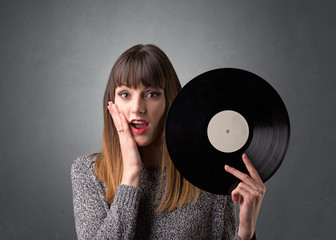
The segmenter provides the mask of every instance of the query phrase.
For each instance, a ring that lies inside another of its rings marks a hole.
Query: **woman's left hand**
[[[245,240],[246,239],[251,239],[254,235],[257,219],[259,211],[266,189],[257,171],[254,167],[251,162],[245,154],[243,154],[243,160],[246,167],[249,173],[249,175],[242,172],[232,167],[225,165],[225,170],[233,175],[242,181],[238,185],[231,193],[232,198],[235,203],[239,202],[240,211],[239,216],[239,224],[238,235]]]

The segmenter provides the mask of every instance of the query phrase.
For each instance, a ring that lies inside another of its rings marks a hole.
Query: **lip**
[[[130,123],[131,128],[134,133],[138,135],[139,135],[146,134],[144,133],[148,130],[149,126],[149,123],[146,121],[142,119],[132,119]],[[139,121],[143,122],[146,126],[142,128],[136,128],[133,126],[133,122],[135,121]]]

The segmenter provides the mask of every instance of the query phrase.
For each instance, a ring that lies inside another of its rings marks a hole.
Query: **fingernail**
[[[116,109],[115,104],[112,104],[112,109],[115,110]]]
[[[230,170],[231,167],[229,165],[225,165],[225,168],[226,170]]]

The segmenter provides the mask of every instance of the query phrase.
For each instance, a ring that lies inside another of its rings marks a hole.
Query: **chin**
[[[151,142],[144,140],[137,140],[139,141],[135,140],[136,143],[138,147],[145,147],[150,145],[151,143]]]
[[[140,140],[141,139],[136,140],[135,138],[135,141],[138,147],[154,147],[154,149],[157,145],[157,141],[153,140],[146,139]]]
[[[141,148],[149,146],[151,144],[145,143],[137,143],[137,146]]]
[[[157,143],[160,138],[153,138],[153,136],[138,136],[138,138],[136,137],[134,137],[134,139],[138,147],[147,147],[149,146],[156,147]]]

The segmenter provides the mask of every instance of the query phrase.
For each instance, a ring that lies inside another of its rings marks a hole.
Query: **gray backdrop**
[[[335,165],[335,90],[336,56],[335,52],[336,30],[336,1],[287,1],[233,1],[156,1],[152,0],[134,1],[101,1],[1,0],[0,5],[0,64],[1,90],[0,101],[1,109],[0,190],[0,239],[75,239],[70,172],[71,163],[77,156],[100,151],[102,140],[102,97],[110,70],[117,57],[126,49],[137,43],[154,43],[163,49],[171,60],[183,85],[200,73],[219,67],[233,67],[246,69],[263,77],[276,89],[283,99],[289,112],[291,123],[291,142],[285,159],[279,170],[267,183],[267,191],[258,221],[257,232],[260,239],[331,239],[335,233],[335,195],[336,185],[334,179]]]

